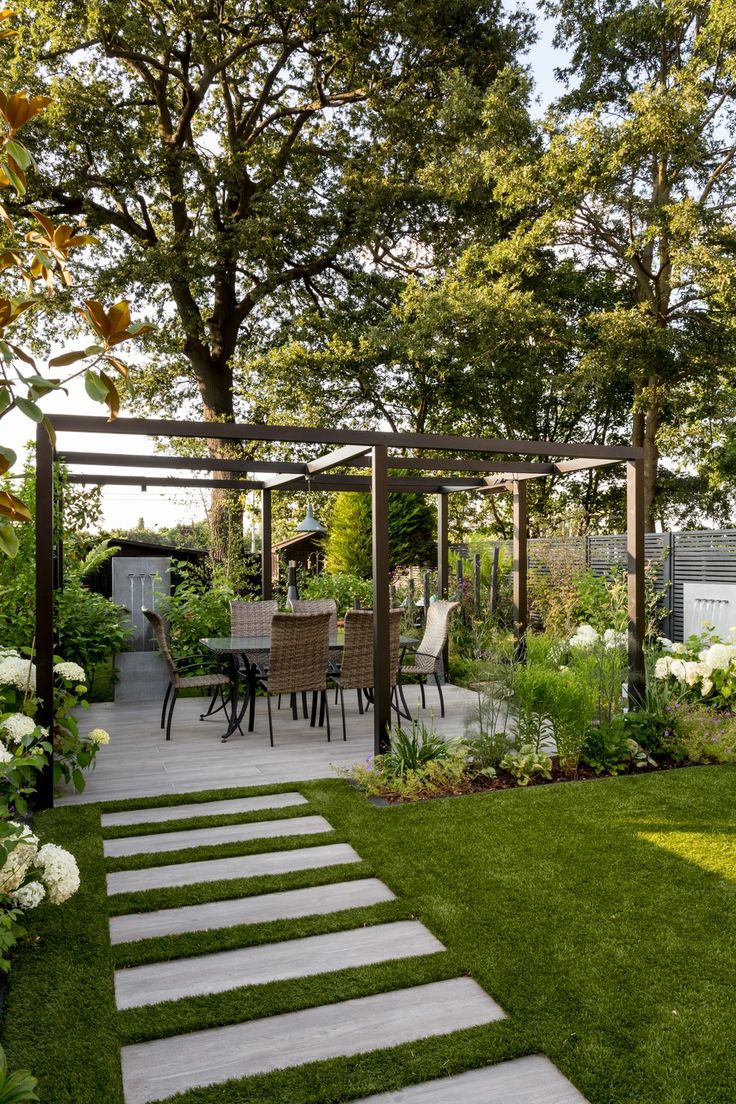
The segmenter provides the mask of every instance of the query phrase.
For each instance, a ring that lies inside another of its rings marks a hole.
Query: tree
[[[498,0],[425,0],[407,5],[334,3],[316,5],[300,0],[206,3],[171,3],[155,8],[141,2],[93,3],[82,9],[68,0],[41,0],[28,6],[34,22],[17,50],[19,71],[34,76],[39,64],[53,71],[57,104],[42,150],[61,135],[65,152],[45,174],[42,194],[48,211],[83,212],[94,232],[105,233],[110,253],[104,273],[95,273],[95,286],[125,280],[157,304],[163,321],[159,352],[140,381],[141,400],[165,410],[195,399],[212,424],[235,419],[234,370],[244,349],[256,350],[277,323],[289,319],[298,303],[316,303],[343,294],[355,274],[369,267],[411,262],[438,215],[417,177],[435,135],[442,74],[462,67],[470,81],[485,87],[515,48],[527,27],[524,18],[502,22]],[[225,450],[213,427],[212,453]],[[226,527],[216,516],[214,530]],[[250,413],[260,415],[256,399]]]
[[[649,527],[654,528],[660,443],[684,411],[699,407],[702,394],[732,388],[735,349],[732,305],[736,279],[733,210],[736,198],[733,112],[736,105],[736,7],[731,0],[700,3],[654,3],[649,0],[612,0],[603,9],[593,0],[548,0],[544,9],[557,23],[557,43],[572,49],[571,62],[564,75],[573,86],[548,115],[542,152],[502,151],[492,171],[495,199],[509,210],[527,212],[514,235],[516,248],[547,241],[576,262],[611,274],[619,289],[619,303],[588,317],[597,336],[585,358],[590,371],[600,377],[628,380],[633,390],[631,441],[645,450],[645,502]]]
[[[372,574],[372,519],[371,496],[365,493],[353,492],[341,492],[336,495],[330,519],[326,543],[327,570],[332,573],[343,573],[369,579]],[[436,514],[434,509],[421,494],[390,492],[388,496],[388,524],[389,568],[436,561]]]

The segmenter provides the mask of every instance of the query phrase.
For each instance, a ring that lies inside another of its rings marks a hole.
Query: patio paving
[[[66,789],[56,803],[62,805],[192,792],[213,789],[303,781],[335,776],[336,768],[348,768],[373,754],[373,711],[359,715],[355,693],[345,692],[348,740],[342,741],[339,708],[331,702],[332,740],[328,744],[325,728],[310,728],[308,720],[293,720],[289,708],[274,709],[274,748],[269,746],[265,699],[258,699],[254,732],[237,733],[223,744],[220,737],[225,728],[222,714],[201,722],[199,718],[207,705],[207,698],[185,698],[176,703],[171,741],[166,741],[160,726],[161,701],[115,702],[92,705],[82,716],[82,731],[98,727],[110,732],[111,743],[99,751],[94,772],[88,772],[86,788],[81,795]],[[413,712],[447,738],[463,735],[465,716],[477,700],[473,692],[450,685],[443,688],[447,716],[441,719],[436,689],[427,688],[427,710],[417,711],[414,690],[407,687],[407,701]]]

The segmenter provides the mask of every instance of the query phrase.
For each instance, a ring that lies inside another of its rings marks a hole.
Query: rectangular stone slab
[[[123,826],[171,821],[206,816],[230,815],[307,804],[307,799],[297,792],[290,792],[228,799],[145,809],[132,809],[101,815],[101,827]]]
[[[197,884],[268,875],[274,875],[362,861],[359,856],[348,844],[334,844],[243,856],[238,856],[216,860],[174,864],[111,873],[107,875],[107,891],[109,895],[120,893]]]
[[[370,906],[395,899],[395,895],[379,879],[359,879],[351,881],[203,904],[110,918],[110,938],[112,944],[183,933],[323,914]]]
[[[119,1010],[226,991],[242,986],[263,984],[437,952],[444,950],[443,945],[418,921],[399,921],[325,934],[116,970],[115,975],[116,1004]]]
[[[588,1104],[578,1091],[544,1055],[533,1055],[457,1075],[403,1088],[399,1091],[384,1093],[357,1100],[352,1104],[418,1104]]]
[[[215,826],[206,828],[125,837],[104,841],[104,855],[111,858],[139,854],[149,854],[259,839],[316,834],[333,831],[327,819],[320,816],[298,816],[298,817]]]
[[[364,1053],[504,1019],[504,1011],[470,978],[458,978],[237,1024],[123,1047],[121,1051],[125,1104],[148,1104],[190,1089],[321,1060]]]

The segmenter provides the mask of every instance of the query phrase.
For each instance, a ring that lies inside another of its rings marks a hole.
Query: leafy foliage
[[[346,610],[353,607],[356,597],[360,602],[362,608],[368,609],[372,608],[373,598],[373,589],[372,582],[354,575],[324,572],[317,575],[303,575],[299,581],[299,591],[302,599],[334,598],[337,606],[337,614],[339,618],[344,617]]]
[[[371,497],[365,493],[342,492],[337,495],[326,540],[327,567],[330,573],[355,575],[362,578],[370,578],[372,573],[372,540]],[[436,558],[436,517],[434,509],[422,495],[390,492],[388,498],[389,569],[406,564],[432,563]]]

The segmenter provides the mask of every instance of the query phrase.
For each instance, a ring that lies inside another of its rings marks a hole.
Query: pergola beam
[[[312,461],[307,462],[307,472],[311,475],[351,462],[365,456],[369,451],[368,447],[351,445],[346,445]]]
[[[146,475],[132,475],[126,476],[110,474],[92,475],[69,473],[65,478],[66,483],[120,486],[165,487],[176,489],[220,489],[261,490],[264,486],[262,481],[224,479],[202,479],[166,477],[150,477]]]
[[[371,446],[381,444],[393,449],[418,449],[539,456],[581,457],[602,458],[621,461],[643,459],[644,448],[523,440],[512,441],[490,438],[404,432],[397,433],[368,430],[350,430],[296,426],[272,426],[261,424],[211,423],[162,419],[118,418],[111,422],[102,417],[59,414],[50,414],[49,419],[57,432],[81,432],[120,435],[160,436],[210,439],[215,431],[218,439],[312,444],[359,445]]]
[[[296,462],[200,457],[185,457],[160,455],[130,454],[117,454],[69,451],[59,451],[56,458],[69,465],[93,465],[103,467],[147,467],[153,469],[207,470],[211,471],[284,473],[303,474],[305,467],[303,462]]]

